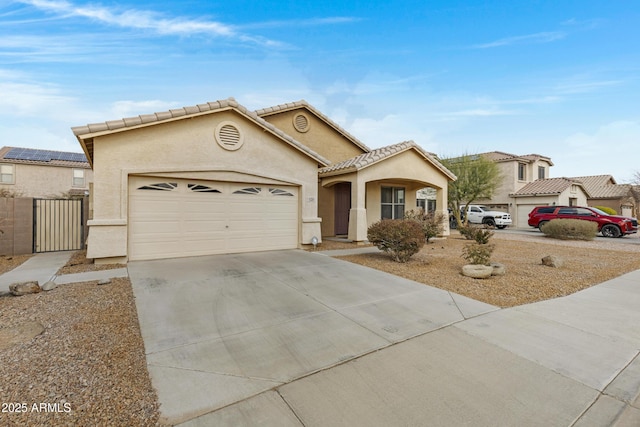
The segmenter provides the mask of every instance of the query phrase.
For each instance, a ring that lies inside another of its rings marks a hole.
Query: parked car
[[[461,208],[461,217],[468,217],[468,222],[474,224],[484,224],[490,227],[496,227],[500,229],[506,228],[508,226],[512,225],[511,215],[505,212],[491,210],[483,205],[471,205],[467,206],[463,205]]]
[[[489,227],[495,227],[501,229],[503,229],[512,224],[511,216],[507,213],[498,211],[492,211],[483,205],[471,205],[467,208],[465,204],[460,207],[460,217],[463,222],[468,214],[468,223],[475,224],[483,224]],[[457,229],[457,222],[453,214],[451,209],[448,208],[450,229]]]
[[[610,215],[596,208],[590,207],[568,206],[537,206],[529,214],[528,224],[532,227],[542,228],[544,224],[554,219],[575,219],[592,221],[597,223],[599,232],[605,237],[620,237],[638,232],[638,222],[636,218],[632,218],[616,215]]]

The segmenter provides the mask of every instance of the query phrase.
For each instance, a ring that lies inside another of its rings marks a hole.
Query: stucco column
[[[445,219],[443,230],[443,235],[447,236],[450,235],[448,207],[448,198],[447,191],[440,189],[436,189],[436,212],[440,212],[444,215]]]
[[[351,185],[351,205],[349,221],[348,239],[355,241],[367,241],[367,218],[365,206],[366,187],[366,183],[357,178]]]

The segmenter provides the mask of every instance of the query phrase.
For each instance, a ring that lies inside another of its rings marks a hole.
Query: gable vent
[[[310,126],[309,120],[307,116],[301,113],[294,115],[293,121],[295,129],[300,132],[307,132],[309,129],[309,124]]]
[[[227,150],[233,151],[238,149],[242,146],[243,142],[243,136],[238,127],[234,124],[230,122],[223,122],[218,125],[216,129],[215,136],[216,140],[221,147]]]

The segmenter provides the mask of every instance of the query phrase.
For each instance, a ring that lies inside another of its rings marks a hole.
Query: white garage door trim
[[[209,181],[167,178],[133,177],[129,178],[129,260],[152,259],[297,248],[299,240],[299,192],[297,187],[268,184]]]

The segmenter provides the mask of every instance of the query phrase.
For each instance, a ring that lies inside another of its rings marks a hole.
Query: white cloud
[[[565,139],[563,146],[566,148],[558,161],[554,160],[557,165],[564,163],[570,168],[580,168],[581,172],[573,175],[581,175],[611,174],[620,182],[630,179],[634,172],[640,170],[640,166],[637,161],[637,149],[640,144],[640,121],[621,120],[609,123],[600,127],[592,133],[580,132],[572,134]]]
[[[39,116],[43,114],[52,115],[57,115],[59,111],[63,110],[74,102],[73,98],[61,94],[58,88],[52,85],[47,85],[19,82],[0,82],[0,93],[2,93],[2,97],[0,97],[0,111],[5,115],[30,116]]]
[[[578,79],[575,81],[571,81],[564,83],[559,84],[555,89],[556,92],[562,94],[574,94],[587,93],[599,90],[599,89],[619,85],[623,83],[623,81],[619,80],[586,81]]]
[[[492,42],[472,46],[473,48],[482,49],[499,47],[519,44],[536,43],[547,43],[562,39],[566,37],[566,33],[558,31],[552,31],[550,32],[543,32],[520,36],[516,36],[499,39]]]
[[[515,111],[505,110],[494,108],[490,108],[486,109],[476,108],[477,109],[472,109],[449,112],[441,114],[441,116],[446,117],[484,117],[497,116],[514,115],[519,113]]]
[[[256,37],[240,33],[232,26],[216,21],[196,20],[184,18],[174,18],[170,19],[162,17],[158,12],[130,9],[120,11],[97,5],[78,6],[63,0],[19,0],[20,2],[37,8],[44,11],[54,13],[64,17],[81,17],[101,22],[108,25],[113,25],[125,28],[144,30],[150,30],[162,35],[173,35],[186,36],[196,34],[203,34],[235,39],[245,42],[250,42],[267,46],[282,46],[279,42],[260,37]]]
[[[325,18],[317,18],[293,20],[273,21],[269,21],[256,23],[245,24],[235,27],[239,29],[258,29],[267,28],[290,27],[305,27],[326,25],[345,24],[359,21],[362,19],[355,17],[329,17]]]
[[[105,119],[108,120],[113,119],[126,118],[143,114],[149,114],[157,112],[166,111],[173,108],[179,108],[185,106],[180,103],[176,102],[157,100],[134,101],[128,100],[124,100],[122,101],[118,101],[112,104],[110,111],[110,118]]]

